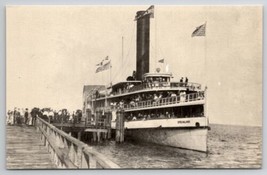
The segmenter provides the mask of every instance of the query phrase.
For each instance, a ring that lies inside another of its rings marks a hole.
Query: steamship
[[[154,6],[151,6],[147,11],[137,11],[135,19],[137,24],[136,71],[124,81],[112,85],[101,91],[95,91],[94,95],[89,102],[92,108],[92,114],[96,114],[97,110],[104,113],[111,110],[112,115],[111,128],[115,129],[116,125],[117,111],[123,111],[124,121],[125,137],[130,137],[136,140],[155,143],[157,144],[205,152],[207,151],[207,136],[209,124],[208,122],[206,101],[207,95],[207,89],[202,87],[199,83],[188,82],[188,80],[170,81],[173,78],[172,73],[164,72],[158,68],[154,71],[149,72],[149,46],[150,38],[149,34],[150,28],[150,19],[154,14],[153,10]]]

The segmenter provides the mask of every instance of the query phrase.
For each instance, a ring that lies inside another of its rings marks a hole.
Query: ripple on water
[[[144,143],[128,142],[121,144],[117,144],[113,141],[103,143],[93,147],[104,154],[110,159],[119,165],[123,168],[260,168],[262,160],[261,145],[262,141],[261,134],[261,127],[250,127],[219,125],[212,125],[208,135],[208,142],[209,154],[193,151],[180,149],[171,147],[161,146],[153,144]]]

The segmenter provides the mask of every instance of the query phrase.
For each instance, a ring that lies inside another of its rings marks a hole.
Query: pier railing
[[[59,120],[55,119],[49,121],[49,119],[42,119],[44,120],[48,122],[48,123],[52,123],[53,125],[60,126],[79,127],[88,127],[96,129],[109,129],[110,126],[107,120],[108,119],[99,119],[96,121],[89,121],[89,120],[77,122],[78,121],[72,121],[67,118],[63,120]],[[62,116],[65,117],[67,116]]]
[[[196,92],[198,93],[187,94],[186,96],[186,94],[178,96],[172,97],[161,98],[156,100],[150,100],[142,101],[134,103],[126,104],[124,106],[124,110],[127,110],[144,108],[157,106],[161,106],[175,104],[189,102],[201,100],[205,99],[204,98],[204,92]]]
[[[51,156],[51,158],[58,168],[75,169],[95,169],[95,168],[99,169],[108,168],[106,169],[120,168],[119,166],[111,161],[106,157],[102,154],[97,152],[90,147],[84,143],[76,139],[40,118],[37,116],[36,122],[36,126],[37,130],[41,132],[41,139],[44,143],[48,150]]]

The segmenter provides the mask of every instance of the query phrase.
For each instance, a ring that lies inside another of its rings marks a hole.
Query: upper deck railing
[[[138,102],[134,102],[127,104],[122,104],[124,105],[119,104],[115,107],[124,109],[126,111],[130,110],[143,109],[153,107],[159,107],[169,105],[179,104],[183,105],[182,104],[186,105],[186,103],[191,102],[197,101],[204,100],[204,91],[199,91],[199,92],[188,94],[183,94],[179,96],[169,97],[163,98],[159,98],[156,100],[147,100]],[[99,107],[95,110],[99,110],[102,111],[108,108],[108,109],[112,108],[109,106],[107,107]]]
[[[157,89],[155,90],[167,88],[170,89],[184,88],[188,89],[192,91],[199,90],[201,90],[201,85],[197,83],[187,82],[154,82],[148,83],[148,82],[146,83],[142,83],[142,84],[131,87],[127,87],[116,92],[112,92],[109,96],[114,95],[119,95],[123,94],[130,93],[143,90],[150,90]]]
[[[111,161],[103,155],[95,151],[90,147],[86,144],[74,138],[50,124],[41,118],[37,117],[36,122],[36,126],[39,131],[41,131],[41,139],[51,155],[51,157],[58,168],[78,169],[105,168],[120,168],[119,166]]]
[[[150,100],[142,101],[135,103],[129,104],[125,104],[123,107],[125,111],[135,109],[142,109],[152,107],[162,106],[176,104],[190,102],[202,100],[204,99],[204,92],[203,91],[199,92],[190,94],[184,94],[179,96],[162,98],[155,100]]]

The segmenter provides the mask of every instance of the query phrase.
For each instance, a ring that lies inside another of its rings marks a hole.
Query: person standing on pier
[[[16,122],[16,118],[17,108],[15,106],[13,113],[13,124],[16,124],[17,120]]]
[[[28,112],[28,108],[26,108],[26,110],[24,114],[24,122],[26,126],[28,123],[28,117],[29,113]]]
[[[19,125],[21,124],[20,113],[20,108],[18,108],[18,111],[17,109],[15,113],[14,116],[15,114],[16,124]]]
[[[14,120],[13,111],[11,111],[9,110],[7,114],[7,125],[13,125],[14,124]]]
[[[31,113],[28,113],[28,125],[31,126],[33,125],[33,121]]]

